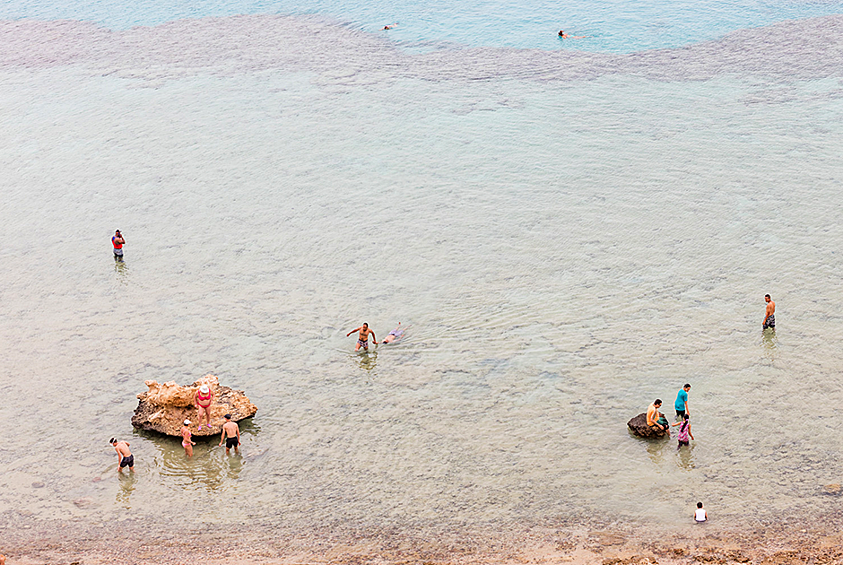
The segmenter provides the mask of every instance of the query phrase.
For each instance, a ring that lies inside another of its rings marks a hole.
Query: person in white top
[[[695,521],[699,523],[707,521],[707,514],[703,506],[703,502],[697,502],[697,508],[695,512]]]

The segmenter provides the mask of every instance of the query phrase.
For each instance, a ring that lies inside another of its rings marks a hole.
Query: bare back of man
[[[232,447],[234,448],[236,453],[239,453],[240,436],[239,425],[235,422],[231,421],[231,415],[228,413],[225,417],[227,422],[223,425],[220,444],[221,447],[225,441],[226,450],[226,454],[229,454]]]
[[[124,467],[129,467],[130,471],[133,472],[134,462],[134,458],[129,448],[130,443],[123,441],[118,441],[112,438],[111,443],[118,455],[119,461],[118,471],[121,472]]]

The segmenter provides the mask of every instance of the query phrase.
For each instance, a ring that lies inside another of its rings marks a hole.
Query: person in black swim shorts
[[[129,449],[129,443],[124,441],[118,441],[114,438],[111,438],[110,443],[114,448],[120,459],[118,470],[120,473],[124,467],[129,467],[130,472],[134,472],[134,459],[133,455]]]
[[[235,422],[231,421],[231,414],[225,414],[224,418],[226,421],[222,429],[221,440],[219,445],[222,446],[224,441],[226,448],[226,455],[230,454],[230,449],[234,448],[235,452],[239,453],[240,436],[239,425]]]

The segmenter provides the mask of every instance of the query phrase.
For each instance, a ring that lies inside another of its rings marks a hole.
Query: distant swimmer
[[[123,257],[123,252],[122,247],[125,243],[125,240],[120,231],[121,230],[116,230],[115,234],[112,238],[113,249],[114,257],[116,261],[122,261]]]
[[[774,301],[771,300],[770,294],[765,294],[765,300],[767,304],[766,309],[766,314],[764,320],[762,324],[762,329],[771,329],[775,331],[775,317],[774,315],[776,306]]]
[[[361,347],[368,352],[368,339],[371,334],[373,343],[377,344],[376,336],[374,331],[370,329],[367,323],[363,323],[362,326],[351,331],[347,335],[347,337],[355,332],[359,332],[357,344],[355,348],[355,352],[359,351]]]
[[[193,453],[193,447],[196,443],[192,441],[192,433],[189,428],[192,422],[188,419],[186,419],[183,424],[183,426],[180,431],[183,439],[182,444],[188,457],[192,457]]]
[[[588,37],[586,36],[571,36],[565,33],[563,29],[558,32],[558,36],[561,38],[568,39],[580,39]]]
[[[222,446],[224,440],[226,448],[226,454],[230,454],[230,449],[233,447],[236,453],[239,453],[240,435],[239,427],[237,423],[231,421],[231,414],[225,414],[225,419],[226,421],[222,429],[221,440],[219,445]]]
[[[401,326],[401,323],[399,322],[398,326],[389,333],[383,341],[382,344],[387,344],[399,341],[403,338],[404,334],[404,330]]]
[[[390,30],[397,26],[399,24],[395,23],[392,23],[394,24],[389,24],[384,26],[382,29],[383,30]]]
[[[204,414],[206,426],[210,429],[210,409],[214,400],[214,393],[207,384],[203,384],[196,392],[194,398],[194,402],[197,408],[198,414],[198,421],[201,421]],[[201,430],[203,424],[199,423],[198,430]]]
[[[133,455],[129,449],[129,443],[124,441],[118,441],[114,438],[111,438],[109,442],[114,448],[118,455],[119,459],[119,464],[118,471],[121,472],[123,468],[128,466],[130,471],[134,473],[134,459]]]

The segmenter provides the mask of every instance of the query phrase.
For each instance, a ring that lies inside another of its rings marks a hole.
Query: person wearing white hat
[[[192,422],[188,419],[185,419],[183,425],[181,429],[181,434],[183,439],[182,444],[188,457],[192,457],[193,453],[193,446],[196,442],[192,442],[192,433],[189,428]]]
[[[198,420],[201,421],[204,414],[205,419],[205,424],[210,429],[210,409],[213,403],[215,397],[214,392],[207,384],[204,384],[196,391],[194,399],[198,412]],[[199,424],[198,430],[201,431],[203,424]]]

